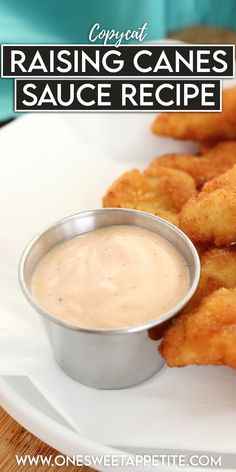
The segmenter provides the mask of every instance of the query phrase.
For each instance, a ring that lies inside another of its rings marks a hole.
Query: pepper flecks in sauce
[[[82,234],[59,244],[48,253],[39,263],[34,274],[32,282],[32,295],[42,308],[60,319],[82,327],[111,329],[132,326],[152,320],[159,317],[176,305],[188,291],[190,283],[189,269],[184,258],[175,246],[167,240],[155,233],[135,226],[122,225],[106,227]]]

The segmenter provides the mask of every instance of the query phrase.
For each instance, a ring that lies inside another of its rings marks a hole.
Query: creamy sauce
[[[32,294],[38,304],[48,312],[63,320],[79,326],[93,328],[122,328],[146,322],[159,317],[177,304],[187,292],[190,282],[189,270],[185,260],[176,247],[167,240],[155,233],[135,226],[123,226],[106,227],[82,234],[58,245],[41,260],[34,274],[32,282]]]

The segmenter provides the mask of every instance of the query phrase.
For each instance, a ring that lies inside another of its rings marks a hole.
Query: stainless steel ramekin
[[[168,321],[176,315],[192,296],[198,284],[200,273],[200,264],[198,255],[193,245],[186,235],[173,225],[162,219],[147,213],[134,210],[122,209],[99,209],[79,213],[68,217],[59,221],[34,238],[26,247],[22,256],[19,267],[19,279],[22,290],[28,301],[38,312],[41,316],[55,354],[56,361],[67,374],[81,383],[102,389],[117,389],[133,386],[153,376],[162,366],[164,361],[158,352],[158,344],[162,335],[163,329]],[[86,329],[60,320],[50,313],[45,312],[36,302],[31,295],[31,282],[34,271],[40,259],[57,244],[82,233],[112,225],[134,225],[157,233],[170,241],[177,247],[184,257],[189,267],[191,283],[188,291],[183,299],[172,309],[162,316],[147,323],[120,329]]]

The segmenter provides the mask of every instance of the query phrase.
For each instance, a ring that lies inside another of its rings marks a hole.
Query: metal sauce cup
[[[192,296],[198,284],[200,275],[200,264],[197,252],[193,245],[186,235],[176,227],[163,219],[147,213],[128,209],[98,209],[75,214],[59,221],[34,238],[27,246],[21,258],[19,269],[19,279],[22,290],[28,301],[40,314],[54,352],[56,360],[65,373],[81,383],[102,389],[118,389],[132,386],[144,381],[157,373],[165,362],[158,352],[158,344],[165,326],[184,306]],[[134,326],[118,329],[87,329],[62,321],[52,314],[43,310],[31,296],[31,281],[36,267],[39,262],[55,245],[85,232],[112,225],[134,225],[157,233],[170,241],[183,254],[190,271],[190,287],[183,299],[173,308],[162,316],[148,322]]]

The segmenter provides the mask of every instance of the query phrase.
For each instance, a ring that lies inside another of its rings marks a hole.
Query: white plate
[[[0,278],[1,290],[0,307],[1,335],[0,356],[6,356],[6,367],[10,361],[11,351],[7,352],[7,345],[19,352],[19,374],[26,358],[35,348],[37,356],[37,341],[42,335],[38,320],[24,300],[17,286],[17,268],[19,257],[26,242],[39,230],[60,218],[78,211],[101,206],[101,197],[115,177],[135,166],[144,167],[154,156],[173,151],[191,152],[195,147],[191,144],[153,137],[149,130],[153,114],[71,115],[54,115],[47,114],[22,117],[0,131],[1,156],[0,169],[0,211],[1,221],[0,244]],[[117,449],[133,453],[169,451],[189,454],[193,451],[224,454],[224,467],[232,465],[235,447],[236,423],[235,401],[236,378],[234,370],[210,367],[203,368],[191,367],[184,369],[165,369],[153,380],[135,388],[121,391],[103,392],[80,386],[64,375],[51,361],[50,368],[56,385],[64,384],[64,388],[55,393],[46,373],[31,370],[31,382],[25,375],[1,377],[0,388],[2,405],[14,418],[40,438],[65,454],[88,453],[98,454],[111,453]],[[33,330],[28,344],[19,342],[26,334],[27,322],[33,319]],[[72,414],[63,407],[63,402],[73,404],[73,399],[82,410]],[[10,318],[17,326],[17,334],[11,346],[11,334],[8,330]],[[4,365],[0,363],[0,373],[4,375]],[[3,341],[9,334],[8,343]]]

